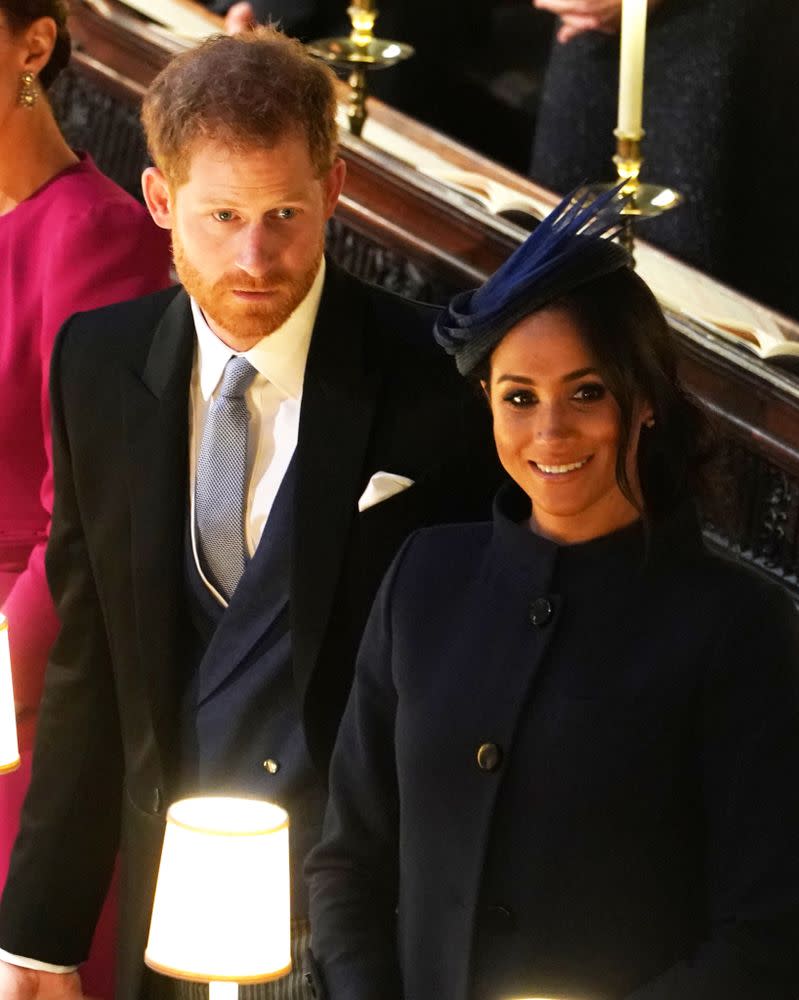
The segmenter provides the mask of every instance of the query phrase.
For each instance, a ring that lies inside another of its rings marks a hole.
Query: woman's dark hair
[[[621,491],[632,503],[637,504],[627,473],[626,458],[633,429],[633,420],[636,404],[645,399],[652,407],[655,425],[641,428],[637,459],[645,516],[656,518],[686,496],[702,494],[708,489],[703,470],[713,451],[713,436],[705,413],[682,388],[677,373],[677,361],[672,336],[656,298],[642,279],[628,267],[587,283],[543,307],[547,310],[563,310],[574,320],[596,362],[604,383],[620,407],[620,435],[615,474]],[[487,366],[483,368],[482,379],[489,373]]]
[[[0,0],[0,12],[6,17],[10,30],[16,34],[27,29],[29,25],[40,18],[47,17],[53,19],[57,27],[57,35],[53,51],[48,62],[38,75],[43,88],[48,89],[58,75],[68,64],[71,53],[71,38],[67,27],[68,5],[66,0]]]

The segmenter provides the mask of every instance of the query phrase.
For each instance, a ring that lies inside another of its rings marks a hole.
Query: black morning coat
[[[135,1000],[148,994],[143,956],[166,809],[175,792],[179,709],[188,628],[183,551],[187,505],[189,383],[195,339],[188,298],[181,289],[76,316],[65,325],[55,347],[52,376],[56,496],[47,568],[62,626],[48,669],[29,794],[0,912],[0,949],[64,966],[84,960],[122,836],[122,877],[117,998]],[[487,411],[430,336],[435,311],[362,284],[329,263],[304,381],[298,444],[290,596],[296,693],[310,754],[323,776],[353,673],[357,645],[379,581],[405,538],[420,525],[482,516],[499,479]],[[358,501],[372,475],[382,470],[414,479],[411,488],[359,514]]]
[[[417,533],[405,545],[379,591],[361,646],[354,684],[334,751],[324,837],[310,856],[312,947],[332,1000],[501,1000],[517,996],[630,1000],[797,1000],[799,984],[799,623],[787,593],[704,550],[692,510],[682,510],[653,527],[648,546],[640,523],[583,544],[560,546],[528,531],[529,502],[512,486],[500,493],[493,524],[441,526]]]

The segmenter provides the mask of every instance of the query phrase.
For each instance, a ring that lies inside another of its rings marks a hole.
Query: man
[[[329,71],[271,28],[243,36],[217,38],[171,62],[146,95],[143,118],[155,166],[144,173],[144,192],[155,222],[172,231],[176,266],[183,288],[75,317],[64,326],[55,351],[52,384],[57,492],[47,570],[63,627],[49,666],[32,783],[0,913],[0,998],[80,997],[76,967],[85,956],[120,841],[123,873],[117,995],[122,1000],[159,995],[165,984],[143,968],[142,958],[167,805],[186,793],[223,791],[271,798],[288,808],[292,821],[294,942],[298,949],[308,931],[300,862],[321,828],[327,762],[350,680],[358,639],[380,577],[406,535],[419,524],[484,515],[494,479],[493,451],[478,401],[462,393],[450,363],[431,343],[431,311],[361,284],[323,260],[323,232],[344,183],[344,164],[336,157],[333,89]]]

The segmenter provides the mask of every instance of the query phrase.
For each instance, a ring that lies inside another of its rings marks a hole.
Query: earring
[[[644,421],[644,425],[649,429],[653,428],[655,425],[655,420],[654,416],[650,416]]]
[[[36,78],[35,74],[29,71],[25,71],[20,75],[20,79],[18,95],[18,104],[22,107],[30,109],[37,103],[38,97],[38,92],[36,86]]]

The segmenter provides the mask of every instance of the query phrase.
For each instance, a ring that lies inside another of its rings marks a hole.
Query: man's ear
[[[171,230],[174,224],[172,198],[168,183],[163,173],[156,167],[147,167],[142,174],[142,190],[147,207],[155,223],[161,228]]]
[[[325,211],[325,217],[330,218],[333,214],[344,185],[346,174],[346,165],[342,158],[337,158],[329,171],[323,180],[324,189]]]

